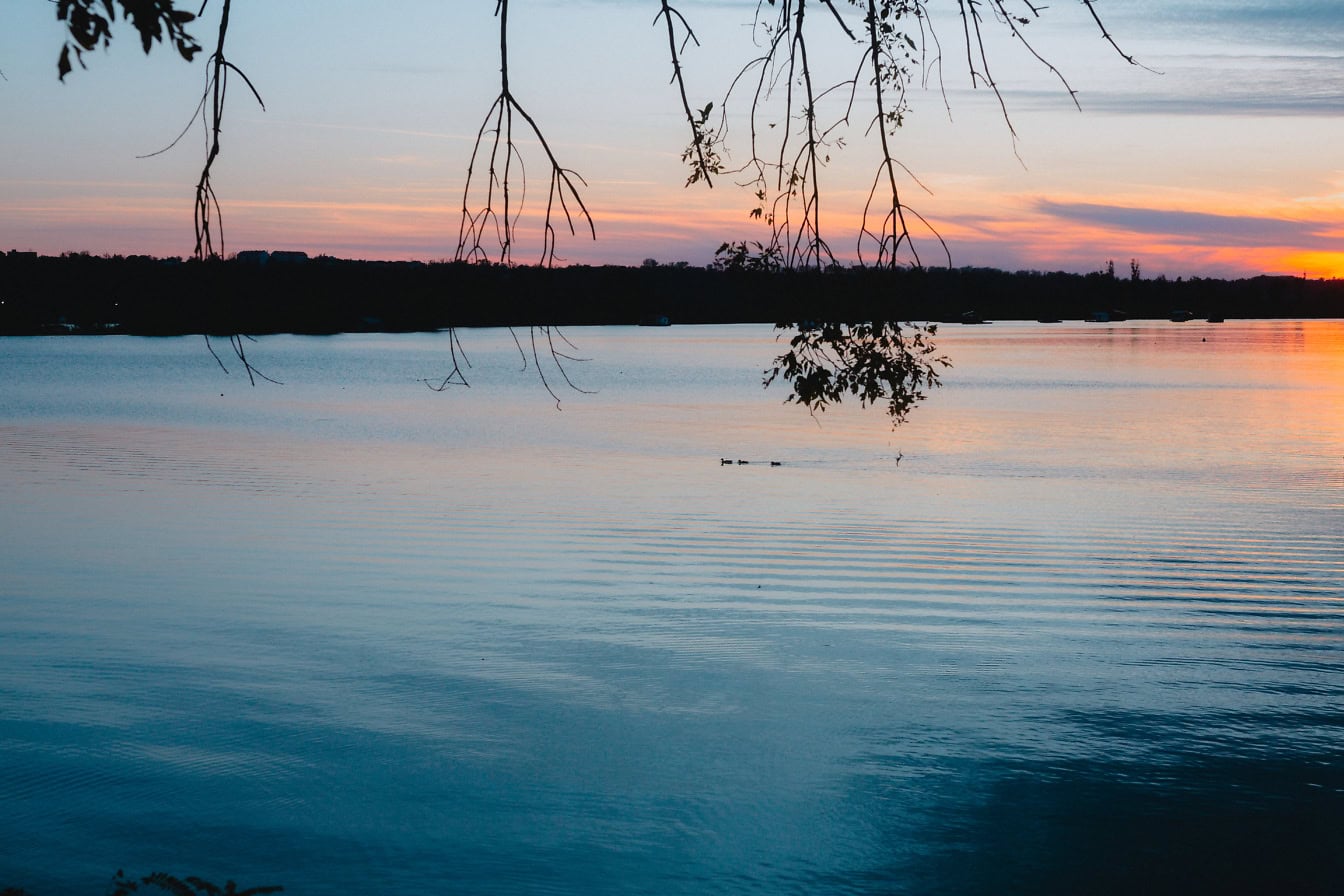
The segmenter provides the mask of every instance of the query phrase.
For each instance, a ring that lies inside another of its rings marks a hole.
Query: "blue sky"
[[[912,96],[913,112],[897,136],[896,153],[925,187],[903,183],[904,198],[938,228],[957,264],[1086,271],[1138,257],[1146,274],[1234,276],[1262,271],[1344,277],[1344,22],[1336,3],[1237,3],[1230,0],[1103,0],[1096,5],[1118,41],[1148,68],[1130,67],[1104,43],[1081,2],[1059,2],[1026,31],[1078,92],[1081,113],[1058,82],[1006,38],[989,47],[1018,138],[1011,136],[991,95],[968,87],[954,2],[932,0],[930,9],[944,50],[943,79]],[[267,103],[262,112],[235,80],[215,183],[223,206],[226,250],[293,249],[351,257],[439,259],[453,255],[471,141],[497,90],[494,1],[237,0],[228,56],[250,76]],[[204,150],[198,129],[169,153],[141,160],[179,134],[199,98],[205,71],[161,49],[147,58],[127,32],[60,84],[54,66],[64,36],[45,0],[7,0],[0,38],[0,248],[187,255],[192,248],[192,193]],[[572,262],[708,261],[720,241],[764,236],[747,215],[752,197],[722,178],[713,190],[683,188],[685,130],[653,1],[514,2],[512,19],[512,86],[566,164],[584,177],[599,239],[562,239],[558,255]],[[752,1],[680,2],[702,40],[685,58],[694,103],[718,100],[736,68],[751,57]],[[823,173],[829,235],[840,255],[852,254],[852,231],[877,158],[859,127]],[[839,42],[815,38],[819,68],[847,67]],[[195,33],[209,47],[219,3],[213,0]],[[925,236],[925,261],[940,260],[936,242]]]

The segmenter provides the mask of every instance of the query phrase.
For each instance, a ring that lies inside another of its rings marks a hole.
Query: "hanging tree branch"
[[[802,146],[786,168],[781,147],[779,170],[786,212],[783,220],[787,226],[790,222],[789,207],[796,197],[802,197],[802,216],[793,239],[787,243],[786,256],[792,266],[821,268],[825,263],[834,263],[834,257],[822,236],[820,190],[821,144],[825,137],[819,130],[817,119],[817,94],[814,87],[805,34],[806,0],[797,0],[793,20],[794,28],[790,43],[787,88],[790,106],[796,76],[803,95],[803,103],[799,114],[803,124]]]
[[[818,89],[809,49],[805,0],[757,0],[756,31],[764,37],[761,54],[742,67],[725,93],[715,148],[725,145],[729,105],[740,82],[754,80],[747,105],[750,159],[735,171],[746,172],[757,203],[749,214],[770,227],[767,242],[724,242],[717,255],[716,267],[762,273],[783,268],[821,268],[834,261],[822,230],[820,174],[832,151],[841,149],[859,88],[860,74]],[[821,0],[844,37],[857,46],[861,68],[868,67],[869,137],[875,132],[881,158],[864,206],[856,247],[859,261],[883,268],[923,264],[911,230],[913,223],[933,234],[951,265],[950,249],[926,220],[902,201],[900,183],[904,175],[923,186],[897,158],[891,142],[908,113],[908,92],[917,77],[925,85],[932,64],[941,87],[942,52],[925,0],[848,0],[862,20],[860,29],[833,0]],[[901,422],[927,389],[939,385],[938,369],[950,363],[933,348],[934,326],[882,320],[855,322],[786,321],[777,328],[796,332],[785,351],[763,375],[766,386],[781,378],[792,387],[787,399],[819,412],[849,395],[866,405],[884,399],[894,425]],[[961,18],[966,68],[973,87],[991,90],[1015,144],[1016,135],[1004,92],[993,74],[981,7],[1057,79],[1077,106],[1077,95],[1062,73],[1033,46],[1022,30],[1045,9],[1022,0],[1020,13],[1010,0],[955,0]],[[692,143],[683,159],[700,163],[691,153],[704,139],[685,99],[681,56],[672,43],[674,71],[692,127]],[[1104,36],[1119,52],[1090,0],[1083,0]],[[762,141],[766,133],[774,133],[777,145],[768,154]],[[831,97],[844,99],[828,112],[822,106]]]
[[[224,49],[230,20],[231,0],[223,0],[216,49],[209,59],[206,86],[199,109],[200,114],[205,114],[207,97],[210,101],[208,118],[203,121],[207,131],[207,154],[195,192],[195,257],[199,260],[215,259],[222,256],[224,246],[220,208],[211,180],[212,167],[220,152],[220,142],[229,74],[234,73],[241,77],[263,110],[265,105],[255,87],[243,72],[225,58]],[[219,253],[215,249],[212,230],[219,234]]]
[[[784,322],[776,329],[794,331],[788,347],[762,375],[765,387],[782,378],[791,387],[786,401],[802,404],[814,414],[855,395],[864,406],[885,400],[893,427],[903,422],[914,405],[925,398],[925,390],[940,385],[938,369],[951,363],[933,345],[936,326],[882,319],[866,321]],[[860,58],[870,64],[875,126],[882,151],[882,163],[866,204],[860,238],[860,259],[863,234],[873,236],[878,245],[877,266],[895,266],[902,243],[909,243],[910,235],[896,177],[896,163],[887,136],[902,121],[909,70],[897,60],[892,47],[910,43],[882,18],[898,12],[889,2],[880,11],[875,0],[868,0],[863,23],[868,46]],[[794,159],[792,177],[811,173],[810,208],[804,204],[803,225],[812,227],[817,244],[822,247],[817,186],[816,98],[812,90],[806,46],[802,41],[802,5],[800,1],[795,39],[799,45],[790,48],[805,74],[801,81],[805,93],[805,147]],[[868,229],[868,213],[884,181],[891,206],[876,236]],[[833,129],[848,121],[858,78],[850,80],[851,95]],[[820,254],[811,257],[792,251],[789,259],[820,264]],[[896,106],[887,108],[887,89],[897,91]],[[845,34],[853,40],[854,33],[840,20]],[[901,8],[900,12],[919,9],[918,3]],[[910,246],[915,265],[919,264],[918,252]]]
[[[714,106],[712,102],[693,112],[689,101],[680,56],[689,42],[699,45],[693,30],[683,15],[666,0],[660,0],[661,8],[654,21],[663,18],[666,24],[670,57],[673,69],[672,81],[677,85],[682,107],[691,131],[691,142],[682,154],[682,161],[690,164],[691,172],[686,183],[687,187],[703,179],[707,187],[713,188],[712,175],[722,173],[722,162],[718,155],[716,133],[707,123]],[[685,32],[679,47],[676,30],[678,23]]]
[[[899,9],[884,0],[880,10],[877,0],[868,0],[864,23],[868,45],[865,56],[871,67],[871,85],[873,89],[873,118],[868,131],[877,131],[881,152],[881,162],[865,204],[856,250],[860,263],[864,262],[864,243],[867,238],[876,244],[875,266],[890,267],[898,264],[902,244],[907,247],[914,267],[921,266],[920,255],[912,240],[907,219],[907,213],[928,226],[921,216],[901,201],[896,171],[898,167],[918,184],[918,180],[895,157],[889,140],[903,123],[908,106],[907,90],[912,78],[912,53],[919,49],[914,39],[893,27],[892,15],[911,14],[918,20],[924,37],[924,12],[921,3],[910,3]],[[889,206],[876,232],[869,227],[870,214],[883,187],[886,191],[883,203]],[[939,241],[951,265],[950,252],[939,236]],[[893,103],[888,103],[888,90],[895,93]]]
[[[972,86],[992,91],[1010,135],[1017,141],[1007,99],[993,73],[986,35],[1000,28],[1061,83],[1076,107],[1079,97],[1060,71],[1027,38],[1024,29],[1048,8],[1025,0],[818,0],[839,35],[853,46],[859,59],[851,75],[832,81],[813,64],[807,0],[755,0],[753,32],[761,51],[740,69],[724,93],[715,124],[710,123],[714,102],[698,108],[689,99],[683,57],[699,41],[688,20],[670,0],[659,0],[653,23],[664,22],[677,97],[691,133],[681,160],[689,165],[688,186],[726,174],[742,175],[756,202],[748,215],[765,223],[771,233],[765,241],[723,243],[714,265],[756,272],[827,267],[836,263],[823,230],[821,173],[833,153],[843,149],[856,102],[872,103],[865,136],[876,131],[880,160],[863,208],[857,239],[858,262],[888,268],[923,264],[911,231],[912,223],[936,235],[925,219],[901,200],[901,177],[923,186],[898,159],[891,144],[908,111],[908,96],[916,78],[925,86],[932,70],[942,88],[943,53],[928,10],[937,5],[960,16],[966,68]],[[554,265],[560,225],[576,236],[581,227],[596,239],[595,223],[579,190],[587,185],[576,172],[561,165],[536,121],[516,98],[509,81],[508,0],[498,0],[500,89],[477,130],[464,185],[456,259],[512,266],[523,223],[527,186],[524,143],[537,146],[548,174],[548,190],[540,220],[540,265]],[[936,367],[946,363],[932,348],[932,330],[885,322],[789,325],[799,332],[766,376],[767,383],[781,376],[794,386],[790,398],[818,412],[848,393],[866,404],[884,397],[896,423],[937,379]],[[51,0],[69,35],[57,63],[61,80],[93,49],[109,45],[116,9],[139,32],[144,50],[166,41],[189,61],[201,48],[185,27],[196,15],[174,7],[179,0]],[[195,256],[201,261],[218,258],[223,250],[220,207],[210,176],[218,154],[229,75],[239,74],[260,103],[256,88],[223,54],[232,2],[223,0],[218,43],[209,61],[206,88],[196,112],[205,124],[208,151],[195,194]],[[549,394],[556,397],[540,361],[547,353],[563,381],[574,387],[563,365],[580,359],[557,347],[563,336],[552,327],[534,326],[530,332],[531,357]],[[747,92],[748,160],[733,169],[726,164],[730,103],[739,87]],[[435,388],[467,384],[462,365],[469,366],[455,332],[450,334],[451,372]],[[1110,34],[1093,0],[1080,0],[1103,38],[1128,64],[1141,65]],[[243,337],[233,336],[232,347],[252,378],[256,372],[245,355]],[[525,366],[529,354],[513,335]]]
[[[688,184],[705,178],[698,148],[710,145],[725,172],[746,173],[756,201],[749,215],[766,223],[771,233],[759,250],[775,249],[783,267],[823,267],[834,261],[822,228],[820,174],[833,152],[842,149],[859,82],[858,75],[820,87],[816,79],[821,74],[809,57],[808,0],[757,0],[754,27],[762,52],[742,67],[724,95],[718,127],[708,128],[709,104],[697,116],[686,96],[683,54],[688,42],[674,40],[669,3],[660,0],[659,16],[667,16],[670,55],[682,106],[691,127],[691,142],[682,157],[693,167]],[[870,70],[865,100],[873,110],[868,136],[875,130],[880,155],[879,168],[866,202],[858,236],[860,262],[885,267],[922,264],[910,227],[914,224],[938,237],[923,217],[901,201],[899,182],[907,176],[918,185],[918,179],[897,159],[891,141],[909,110],[908,95],[917,78],[924,85],[932,71],[941,86],[943,53],[929,13],[934,0],[816,0]],[[990,30],[1003,29],[1022,46],[1027,54],[1056,78],[1077,107],[1078,95],[1059,69],[1026,37],[1025,26],[1043,17],[1046,7],[1024,0],[947,0],[945,7],[960,16],[965,68],[973,87],[991,91],[1015,144],[1017,136],[1003,89],[995,76],[987,39]],[[727,125],[733,94],[746,81],[752,81],[744,115],[750,129],[747,162],[731,169],[721,164],[727,153]],[[1082,0],[1103,36],[1127,63],[1139,64],[1121,50],[1104,26],[1092,0]],[[731,266],[747,243],[723,243],[724,261]],[[824,104],[844,91],[848,98],[828,112]],[[879,219],[869,219],[874,209],[887,209]],[[776,144],[767,148],[762,141],[771,133]],[[678,15],[678,22],[689,35],[691,26]]]
[[[556,261],[556,221],[561,216],[572,236],[577,234],[576,217],[585,222],[592,238],[596,239],[595,224],[575,183],[587,185],[576,172],[561,165],[536,122],[515,97],[510,87],[508,52],[508,0],[497,0],[496,15],[499,20],[500,90],[478,131],[464,187],[457,253],[457,260],[513,263],[513,253],[526,190],[526,178],[519,144],[514,132],[514,115],[521,117],[549,164],[549,187],[542,225],[542,247],[540,263],[548,267]],[[473,211],[471,205],[477,159],[488,142],[488,152],[484,204]],[[487,248],[492,233],[498,252]],[[514,166],[519,167],[518,180],[514,180]]]
[[[773,267],[776,261],[785,268],[822,267],[835,263],[835,258],[822,232],[820,170],[829,160],[829,149],[843,146],[843,139],[832,139],[832,133],[847,121],[848,105],[830,124],[821,124],[819,104],[826,96],[849,87],[852,98],[853,80],[842,81],[820,90],[814,84],[812,66],[808,56],[806,0],[783,0],[773,21],[759,18],[756,26],[765,38],[762,54],[743,66],[725,94],[723,116],[739,83],[755,72],[747,114],[750,136],[748,161],[735,171],[751,173],[748,182],[757,200],[750,217],[764,221],[771,230],[770,239],[762,245],[753,266]],[[725,243],[720,250],[731,267],[741,257],[745,243]],[[762,140],[764,132],[778,128],[778,145],[768,160]],[[767,114],[770,101],[782,93],[780,117],[771,121]],[[795,126],[800,139],[795,149],[791,147]],[[825,4],[843,25],[835,6]]]
[[[195,227],[195,258],[200,262],[214,261],[222,258],[224,247],[221,210],[211,179],[213,165],[220,153],[220,141],[230,73],[238,73],[264,111],[265,106],[256,88],[243,72],[226,59],[225,48],[231,10],[231,0],[223,0],[216,47],[208,62],[206,87],[198,110],[207,132],[207,154],[195,191],[194,223]],[[254,386],[258,377],[274,384],[278,382],[257,369],[246,354],[245,341],[256,341],[242,334],[233,333],[228,338],[232,350]],[[213,356],[222,369],[229,372],[210,343],[210,337],[207,333],[204,338]],[[215,248],[214,233],[219,237],[219,250]]]
[[[562,218],[571,235],[577,235],[576,219],[586,224],[591,238],[596,239],[596,226],[577,186],[587,184],[576,172],[561,165],[536,121],[515,97],[509,81],[508,30],[509,0],[497,0],[495,15],[499,21],[500,90],[477,132],[464,187],[456,259],[462,261],[511,265],[526,197],[527,178],[520,145],[514,129],[515,115],[523,121],[549,165],[549,184],[541,228],[541,266],[550,267],[557,259],[557,221]],[[581,392],[568,375],[565,363],[584,360],[562,352],[554,342],[559,330],[546,324],[529,327],[532,359],[544,388],[560,407],[560,401],[546,375],[537,341],[540,335],[551,363],[568,386]],[[483,204],[474,210],[471,204],[473,189],[480,189],[475,170],[483,150],[486,167]],[[454,354],[454,368],[437,389],[441,391],[449,384],[468,385]],[[456,332],[450,330],[450,346],[456,344]]]
[[[894,428],[905,420],[910,410],[926,397],[926,389],[940,386],[939,368],[950,366],[950,360],[938,354],[932,338],[936,333],[935,324],[923,327],[882,320],[847,323],[799,324],[789,344],[789,350],[775,359],[772,367],[765,371],[763,383],[767,387],[780,377],[792,388],[785,402],[801,404],[815,415],[849,396],[856,397],[864,407],[884,401]]]

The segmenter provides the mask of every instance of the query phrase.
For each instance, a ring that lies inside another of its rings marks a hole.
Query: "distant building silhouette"
[[[268,264],[302,264],[309,261],[309,257],[306,252],[296,251],[245,250],[237,253],[235,259],[238,263],[259,266],[264,266]]]

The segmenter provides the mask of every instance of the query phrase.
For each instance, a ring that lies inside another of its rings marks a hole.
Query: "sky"
[[[1010,38],[991,40],[988,50],[1013,125],[1010,131],[991,92],[971,89],[953,0],[929,0],[943,62],[910,97],[911,112],[894,140],[894,153],[911,174],[900,184],[903,199],[937,230],[955,265],[1086,272],[1138,260],[1144,276],[1344,275],[1344,21],[1336,1],[1100,0],[1095,4],[1114,38],[1144,66],[1130,66],[1109,47],[1078,0],[1054,3],[1024,31],[1077,92],[1080,111],[1059,81]],[[281,249],[351,258],[439,260],[453,258],[472,143],[499,88],[495,0],[237,0],[231,22],[227,57],[256,85],[266,105],[260,108],[237,79],[232,82],[215,185],[223,211],[224,250]],[[64,34],[47,0],[1,0],[0,49],[0,249],[184,256],[193,251],[193,192],[206,149],[198,126],[167,153],[141,158],[170,144],[190,121],[205,80],[204,53],[191,65],[163,46],[147,57],[124,25],[108,52],[97,51],[61,83],[55,69]],[[755,202],[730,176],[688,188],[680,154],[688,139],[655,0],[515,0],[510,20],[511,86],[564,165],[581,175],[598,238],[562,233],[556,255],[564,263],[709,262],[722,241],[765,239],[765,228],[747,215]],[[753,0],[679,0],[700,41],[683,57],[692,104],[717,103],[739,68],[753,57]],[[824,233],[842,261],[853,260],[857,222],[878,160],[875,143],[859,121],[822,171]],[[837,79],[849,72],[853,52],[815,16],[814,68]],[[531,182],[524,214],[538,211],[545,195],[535,146],[526,147]],[[220,3],[212,0],[194,32],[210,52]],[[745,122],[730,118],[729,162],[745,161]],[[918,243],[924,263],[948,263],[936,236],[921,230]],[[514,260],[531,263],[541,256],[534,228],[527,228]]]

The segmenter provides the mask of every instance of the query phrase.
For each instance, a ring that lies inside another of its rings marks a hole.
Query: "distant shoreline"
[[[1344,318],[1344,281],[1266,275],[1242,279],[1133,279],[1104,273],[1010,272],[987,268],[877,270],[860,268],[786,272],[725,271],[680,265],[541,268],[443,263],[358,261],[289,253],[245,253],[226,261],[196,262],[138,256],[40,255],[0,252],[0,335],[119,333],[138,335],[403,332],[486,326],[825,322],[885,319],[944,322],[1295,318]]]

